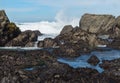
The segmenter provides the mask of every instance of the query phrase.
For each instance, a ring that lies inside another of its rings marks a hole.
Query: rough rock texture
[[[55,42],[56,40],[59,46],[60,50],[62,53],[63,54],[67,56],[67,55],[70,56],[76,56],[80,55],[80,52],[88,52],[92,49],[96,47],[99,43],[96,35],[94,34],[89,33],[85,31],[81,30],[82,29],[78,27],[74,27],[76,28],[73,28],[73,30],[69,32],[66,33],[68,34],[62,34],[58,35],[55,39]]]
[[[56,49],[53,50],[53,54],[56,56],[67,57],[75,57],[80,56],[80,48],[78,48],[78,46],[70,44],[63,44],[65,45],[60,45],[60,47]]]
[[[115,17],[111,15],[102,15],[88,14],[84,14],[81,19],[79,24],[80,28],[91,33],[103,34],[108,32],[109,29],[111,29],[115,21]]]
[[[11,23],[10,22],[4,10],[1,10],[0,13],[0,28],[4,28],[7,23]]]
[[[38,47],[42,47],[46,48],[55,47],[57,46],[57,43],[54,39],[50,38],[46,38],[42,41],[39,41],[38,43]]]
[[[86,61],[92,65],[96,66],[100,61],[95,55],[93,55]]]
[[[114,25],[117,25],[120,29],[120,16],[118,16],[115,21]]]
[[[35,35],[35,32],[29,30],[22,32],[22,33],[12,40],[5,45],[6,46],[24,46],[29,42],[33,42],[37,41],[37,37],[38,37],[36,33]]]
[[[27,47],[34,47],[35,46],[35,42],[29,42],[24,46]]]
[[[57,56],[68,57],[76,57],[80,56],[80,53],[86,53],[90,52],[90,50],[87,43],[82,40],[79,41],[75,43],[67,42],[68,43],[63,43],[58,47],[60,48],[54,49],[53,53]]]
[[[73,29],[72,25],[66,25],[66,27],[65,25],[60,33],[61,35],[70,33]]]
[[[110,38],[120,38],[120,16],[118,16],[115,20],[113,28],[108,31],[111,33],[110,35]]]
[[[10,22],[4,10],[1,10],[0,13],[0,46],[4,46],[7,42],[16,37],[21,33],[20,29],[15,25],[15,23]]]
[[[48,51],[42,50],[36,50],[22,51],[18,50],[20,51],[14,50],[16,51],[4,50],[0,50],[0,83],[89,83],[112,83],[119,83],[119,79],[117,79],[119,75],[118,74],[120,73],[116,73],[108,72],[100,74],[99,72],[94,69],[86,68],[79,68],[75,69],[68,66],[68,65],[57,62],[56,57],[52,56]],[[109,76],[109,73],[113,73],[111,74]],[[115,74],[117,75],[114,75]]]
[[[108,43],[108,47],[115,48],[116,49],[120,49],[120,38],[115,38],[109,45]]]
[[[114,59],[116,60],[106,61],[108,60],[103,61],[103,62],[100,66],[104,69],[106,70],[103,72],[105,76],[106,75],[109,79],[113,79],[113,82],[119,83],[120,79],[120,66],[119,62],[120,64],[120,59]],[[116,80],[117,80],[117,81],[116,82]]]
[[[41,36],[43,34],[38,30],[34,30],[36,31],[32,31],[38,36]]]
[[[109,40],[117,38],[118,40],[120,37],[120,25],[119,27],[120,20],[120,16],[116,18],[114,16],[110,15],[100,15],[90,14],[86,14],[84,15],[83,15],[80,21],[79,26],[80,27],[74,27],[74,28],[70,25],[68,25],[64,26],[62,31],[61,32],[55,39],[55,42],[56,40],[61,50],[61,52],[65,53],[65,55],[69,55],[70,57],[70,54],[76,55],[77,54],[79,55],[78,51],[87,52],[94,49],[99,45],[112,45],[112,43],[115,44],[111,41]],[[102,37],[102,38],[99,37],[103,36]],[[69,50],[67,49],[70,48]],[[103,37],[104,35],[104,39]],[[85,50],[82,50],[83,49]]]

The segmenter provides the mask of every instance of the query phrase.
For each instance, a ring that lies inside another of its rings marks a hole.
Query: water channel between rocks
[[[84,55],[86,54],[79,56],[81,57],[73,58],[59,58],[58,61],[69,65],[70,66],[74,68],[92,68],[98,70],[99,73],[102,73],[104,71],[100,66],[99,68],[99,64],[103,63],[102,62],[102,60],[112,60],[120,58],[120,50],[116,50],[112,49],[111,50],[101,51],[94,51],[89,54]],[[98,57],[100,61],[97,66],[94,66],[88,63],[87,60],[92,56],[94,55]]]

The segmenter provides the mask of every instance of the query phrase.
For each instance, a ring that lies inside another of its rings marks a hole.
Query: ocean
[[[32,22],[25,22],[19,23],[21,22],[16,22],[16,25],[22,30],[20,31],[31,30],[39,30],[42,34],[43,32],[43,36],[40,38],[41,37],[37,38],[40,40],[43,39],[47,37],[52,37],[53,38],[58,35],[65,25],[72,25],[74,27],[79,25],[80,18],[74,17],[66,17],[60,14],[56,15],[56,16],[54,21],[46,21]]]

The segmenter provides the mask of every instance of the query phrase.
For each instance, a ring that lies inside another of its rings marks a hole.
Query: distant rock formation
[[[9,20],[4,10],[0,10],[0,46],[21,46],[34,47],[34,44],[37,40],[38,35],[42,35],[40,31],[36,30],[37,31],[31,31],[29,30],[22,32],[21,31],[16,25],[15,23],[9,21]]]

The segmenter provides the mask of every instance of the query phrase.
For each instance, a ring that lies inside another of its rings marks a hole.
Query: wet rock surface
[[[109,47],[117,49],[120,49],[120,39],[116,39],[112,41],[108,46]]]
[[[1,10],[0,13],[0,46],[3,46],[8,42],[19,35],[21,32],[19,28],[15,25],[15,23],[10,22],[4,10]]]
[[[57,46],[58,45],[56,41],[54,39],[50,38],[46,38],[42,41],[39,41],[38,43],[38,47],[51,48],[53,48]]]
[[[109,60],[104,60],[102,64],[100,64],[101,67],[105,69],[105,71],[103,73],[109,78],[114,80],[118,80],[117,81],[113,81],[119,83],[120,79],[120,63],[119,65],[120,59],[114,59],[116,60],[107,61]]]
[[[51,55],[48,51],[44,50],[25,51],[16,51],[4,50],[0,50],[0,82],[3,83],[11,83],[9,82],[16,83],[51,83],[74,83],[72,82],[77,83],[77,82],[84,83],[88,83],[86,82],[93,83],[110,83],[111,81],[111,80],[117,83],[118,80],[113,78],[109,78],[106,76],[110,73],[98,73],[98,71],[94,69],[86,68],[79,68],[75,69],[68,66],[68,65],[57,62],[56,57]],[[29,69],[29,68],[33,68],[34,69]]]
[[[5,46],[20,46],[24,47],[28,42],[33,42],[37,41],[37,37],[38,37],[36,33],[34,31],[28,30],[26,31],[25,31],[20,34],[15,38],[7,43]]]

